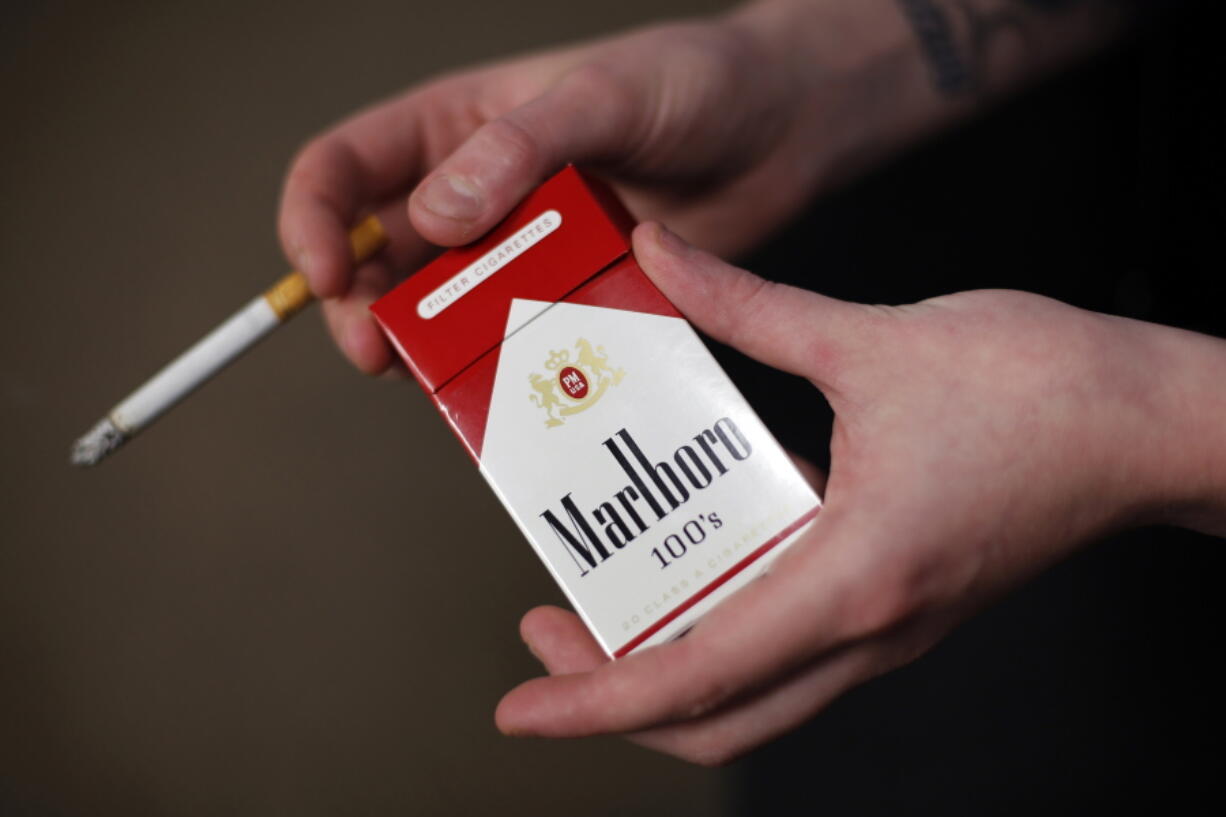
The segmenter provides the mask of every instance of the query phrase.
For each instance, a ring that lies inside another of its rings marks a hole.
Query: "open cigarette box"
[[[415,376],[434,400],[493,488],[606,652],[614,658],[676,636],[716,603],[755,576],[815,517],[820,501],[681,315],[644,275],[630,251],[631,218],[606,187],[568,167],[534,191],[495,229],[472,245],[448,251],[374,304],[371,310]]]

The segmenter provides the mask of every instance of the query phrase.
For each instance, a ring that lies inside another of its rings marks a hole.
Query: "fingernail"
[[[661,224],[658,231],[658,242],[661,247],[672,254],[679,255],[686,253],[689,249],[689,245],[677,235]]]
[[[479,216],[482,210],[482,201],[476,187],[467,180],[459,176],[439,175],[429,182],[422,192],[419,200],[424,208],[444,218],[465,221],[472,220]]]
[[[307,274],[312,262],[310,255],[301,245],[296,243],[290,246],[291,257],[297,271]]]

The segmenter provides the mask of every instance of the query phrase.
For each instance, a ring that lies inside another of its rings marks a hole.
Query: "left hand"
[[[711,611],[684,638],[610,662],[574,613],[547,607],[532,611],[522,620],[522,636],[552,676],[528,681],[503,697],[496,722],[507,734],[565,737],[612,733],[701,764],[722,763],[800,725],[849,688],[916,658],[977,608],[1104,532],[1191,506],[1204,497],[1206,469],[1188,470],[1189,430],[1197,425],[1187,398],[1210,357],[1221,372],[1223,343],[1199,335],[1085,311],[1031,294],[1003,291],[965,292],[898,308],[852,304],[768,282],[688,246],[656,225],[635,231],[635,255],[654,282],[701,330],[767,364],[806,377],[825,394],[836,414],[826,504],[809,530],[761,577]]]

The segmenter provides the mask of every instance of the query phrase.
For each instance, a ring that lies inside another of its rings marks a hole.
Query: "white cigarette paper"
[[[281,320],[263,296],[256,298],[166,366],[136,391],[116,406],[107,416],[127,435],[134,434],[175,404],[252,346],[280,324]]]
[[[94,465],[169,409],[309,303],[312,298],[306,279],[301,273],[291,272],[260,296],[254,299],[161,370],[152,378],[118,404],[85,435],[74,443],[70,461],[77,465]],[[377,218],[371,215],[352,230],[349,237],[354,260],[358,263],[366,261],[386,244],[386,234]]]

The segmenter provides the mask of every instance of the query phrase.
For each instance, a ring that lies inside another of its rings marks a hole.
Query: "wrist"
[[[1115,41],[1134,16],[1123,3],[1072,3],[1044,9],[1036,4],[963,0],[756,0],[729,13],[722,20],[760,43],[764,53],[786,71],[803,96],[799,127],[820,150],[817,182],[836,183],[861,172],[921,138],[956,123],[1015,90]]]
[[[759,0],[731,11],[721,22],[751,42],[767,66],[792,88],[796,106],[793,130],[797,172],[807,177],[812,192],[818,192],[850,180],[924,135],[952,121],[966,106],[943,99],[931,89],[916,40],[893,0]]]
[[[1226,340],[1168,327],[1145,324],[1152,355],[1148,387],[1155,410],[1145,441],[1149,489],[1147,516],[1150,521],[1186,527],[1215,535],[1226,535],[1226,421]]]

